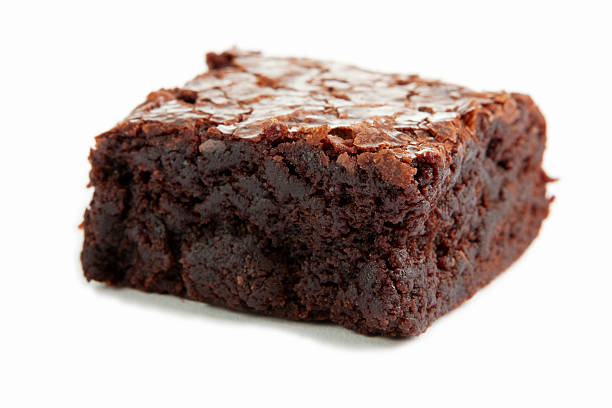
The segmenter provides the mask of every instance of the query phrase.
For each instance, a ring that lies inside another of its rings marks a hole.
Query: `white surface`
[[[392,406],[459,406],[524,405],[610,406],[612,285],[610,199],[611,106],[610,21],[603,2],[581,1],[578,6],[541,2],[405,2],[304,2],[194,3],[60,2],[15,2],[0,5],[1,88],[0,209],[0,316],[0,407],[95,406]],[[537,241],[517,264],[456,311],[438,321],[420,338],[403,341],[364,337],[334,326],[306,324],[245,315],[167,297],[106,288],[83,280],[78,257],[83,234],[77,229],[91,192],[86,190],[88,167],[86,158],[95,135],[112,127],[153,89],[179,85],[204,69],[203,53],[235,45],[281,55],[299,55],[338,60],[387,71],[415,72],[481,89],[504,89],[530,93],[545,113],[549,126],[549,145],[544,162],[548,173],[561,179],[550,190],[558,197]]]

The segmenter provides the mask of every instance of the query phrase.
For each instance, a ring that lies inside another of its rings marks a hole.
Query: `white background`
[[[169,0],[162,2],[2,2],[0,9],[0,112],[1,126],[0,163],[0,406],[66,407],[167,406],[473,406],[524,405],[611,406],[612,286],[611,247],[611,45],[610,12],[602,2],[410,2],[245,2],[216,1],[187,4]],[[241,314],[164,296],[107,288],[84,280],[79,261],[82,232],[77,229],[89,199],[87,157],[95,135],[111,128],[153,89],[177,86],[204,70],[203,54],[211,50],[220,51],[233,45],[277,55],[294,55],[337,60],[379,70],[418,73],[479,89],[520,91],[531,94],[546,115],[549,127],[545,169],[560,180],[549,188],[557,198],[538,238],[519,262],[460,308],[438,321],[421,337],[405,340],[368,338],[331,325],[299,323]]]

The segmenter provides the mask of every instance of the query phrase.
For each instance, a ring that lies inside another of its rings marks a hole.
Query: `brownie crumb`
[[[230,51],[226,51],[220,54],[212,52],[206,53],[206,63],[210,70],[215,70],[227,67],[232,66],[236,55]]]
[[[198,97],[198,93],[196,91],[185,89],[180,89],[177,95],[178,99],[190,104],[195,104],[195,101],[196,103]]]

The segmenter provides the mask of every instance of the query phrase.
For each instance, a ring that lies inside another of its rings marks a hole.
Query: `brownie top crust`
[[[203,121],[223,134],[239,138],[259,140],[270,125],[281,126],[290,133],[305,135],[321,133],[340,151],[350,152],[388,150],[393,152],[397,158],[411,159],[420,154],[442,152],[445,139],[457,137],[463,116],[486,105],[510,98],[508,94],[475,92],[460,86],[420,78],[416,75],[378,73],[343,64],[300,58],[265,57],[258,52],[246,52],[233,49],[219,54],[207,53],[209,71],[196,77],[181,88],[162,90],[153,93],[128,116],[128,122],[150,121],[177,124],[194,120]]]

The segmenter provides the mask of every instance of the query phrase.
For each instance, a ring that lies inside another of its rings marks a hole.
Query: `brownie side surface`
[[[91,183],[95,188],[93,200],[85,216],[85,240],[82,258],[86,278],[143,290],[171,294],[227,307],[295,319],[330,320],[361,333],[400,336],[421,334],[433,320],[460,304],[512,263],[534,238],[549,209],[544,187],[548,180],[540,167],[545,141],[545,121],[531,100],[522,94],[489,94],[478,106],[458,113],[449,120],[428,123],[417,129],[404,130],[418,148],[402,147],[411,154],[398,154],[399,147],[376,138],[386,125],[372,133],[370,125],[295,127],[285,119],[273,118],[259,125],[257,138],[228,135],[213,117],[196,115],[161,121],[142,117],[127,121],[97,138],[96,148],[91,152]],[[143,106],[176,101],[186,105],[201,96],[183,88],[153,94]],[[235,64],[233,55],[214,60],[215,70]]]

